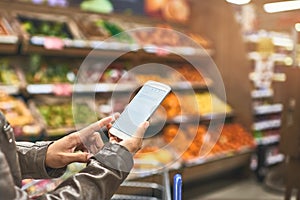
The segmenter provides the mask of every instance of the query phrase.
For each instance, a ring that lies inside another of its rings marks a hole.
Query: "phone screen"
[[[129,135],[130,134],[134,134],[141,123],[149,119],[150,117],[160,104],[168,93],[168,91],[153,87],[149,86],[150,85],[145,84],[132,100],[125,109],[120,116],[113,125],[113,127]]]

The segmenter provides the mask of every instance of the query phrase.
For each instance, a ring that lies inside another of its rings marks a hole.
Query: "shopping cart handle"
[[[182,195],[182,178],[180,174],[176,174],[174,177],[173,190],[173,197],[174,195],[173,199],[176,200],[181,200],[182,198],[181,199]]]

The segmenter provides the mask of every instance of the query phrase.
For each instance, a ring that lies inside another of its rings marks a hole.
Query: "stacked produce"
[[[31,84],[35,84],[66,83],[71,83],[75,80],[76,74],[77,69],[73,67],[73,68],[66,63],[46,62],[43,59],[40,55],[35,54],[30,56],[30,66],[23,70],[24,72],[27,83]]]
[[[18,71],[9,65],[9,61],[5,59],[1,59],[0,62],[0,84],[7,85],[14,85],[19,86],[21,83],[19,76],[18,77],[19,72],[20,71]]]
[[[73,117],[73,113],[76,118],[76,123],[78,123],[78,125],[86,125],[91,123],[95,121],[95,119],[92,114],[94,113],[92,109],[90,108],[88,104],[84,103],[74,105],[74,110],[72,110],[72,106],[71,101],[69,102],[58,102],[54,104],[44,104],[38,105],[36,106],[37,110],[41,116],[45,124],[47,133],[50,135],[61,134],[66,134],[67,131],[71,131],[75,129],[75,123]]]
[[[176,95],[172,93],[166,97],[166,98],[162,103],[162,104],[166,110],[168,118],[170,118],[175,117],[175,116],[184,114],[185,115],[197,115],[199,114],[204,116],[205,115],[221,114],[228,113],[232,112],[232,108],[227,104],[220,99],[215,95],[211,93],[207,92],[203,92],[205,93],[196,93],[196,95],[182,95],[181,97],[177,97]]]
[[[137,161],[135,164],[135,169],[139,168],[144,169],[151,169],[159,167],[163,165],[165,165],[169,164],[173,161],[174,157],[174,155],[168,150],[161,148],[160,148],[157,146],[149,146],[142,148],[134,157]]]
[[[126,27],[124,25],[125,23],[115,20],[108,19],[97,17],[99,16],[95,16],[93,17],[89,17],[89,19],[86,19],[86,17],[82,17],[82,18],[78,20],[78,25],[86,38],[86,39],[91,40],[104,40],[110,38],[111,36],[115,36],[110,40],[114,41],[130,43],[134,43],[134,39],[130,34],[123,32],[126,31]]]
[[[21,99],[18,99],[12,96],[10,96],[5,93],[1,92],[0,95],[0,109],[3,114],[4,114],[8,121],[14,129],[15,131],[16,136],[18,136],[24,134],[39,134],[41,130],[41,127],[37,124],[35,119],[26,105]]]
[[[21,28],[27,33],[31,36],[53,36],[61,38],[68,38],[72,39],[73,37],[70,31],[66,22],[57,21],[51,20],[44,20],[32,17],[19,16],[18,18],[21,24]]]
[[[207,128],[203,125],[198,126],[188,125],[186,127],[179,129],[178,125],[170,125],[165,128],[163,134],[164,141],[171,144],[175,148],[178,153],[182,153],[182,159],[186,161],[197,158],[205,153],[209,153],[208,155],[212,156],[240,150],[244,148],[251,148],[255,146],[254,140],[250,133],[248,133],[240,124],[235,123],[231,124],[225,124],[221,130],[221,134],[217,140],[216,144],[211,144],[210,138],[216,134],[207,132]],[[208,146],[207,151],[201,152],[199,151]]]

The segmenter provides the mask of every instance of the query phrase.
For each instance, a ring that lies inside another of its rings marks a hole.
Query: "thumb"
[[[141,123],[138,128],[134,135],[132,136],[135,138],[140,138],[140,139],[144,137],[145,132],[149,126],[149,122],[148,121],[144,121],[146,122]]]
[[[68,163],[69,164],[73,162],[79,162],[84,163],[88,162],[89,154],[90,153],[84,152],[77,152],[73,153],[67,153],[65,156]]]

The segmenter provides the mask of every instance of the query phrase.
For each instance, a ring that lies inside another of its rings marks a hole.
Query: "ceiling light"
[[[229,3],[240,5],[249,3],[251,0],[225,0]]]
[[[280,12],[285,11],[300,9],[300,0],[295,0],[291,1],[285,1],[270,3],[264,4],[264,10],[268,13]]]
[[[300,23],[296,23],[295,26],[296,31],[300,32]]]

